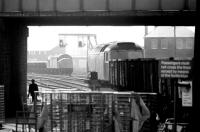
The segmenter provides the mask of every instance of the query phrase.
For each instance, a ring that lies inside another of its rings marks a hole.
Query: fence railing
[[[134,126],[132,122],[133,118],[131,114],[135,109],[131,102],[139,95],[143,100],[150,111],[156,111],[157,107],[156,99],[157,95],[156,93],[145,93],[123,92],[96,92],[90,91],[92,92],[60,92],[56,93],[50,92],[39,92],[39,96],[41,97],[41,101],[35,101],[33,106],[35,106],[34,111],[37,114],[38,122],[42,120],[45,125],[43,126],[49,131],[54,132],[58,131],[65,132],[108,132],[113,130],[116,122],[121,124],[121,128],[114,128],[119,130],[122,132],[131,132]]]

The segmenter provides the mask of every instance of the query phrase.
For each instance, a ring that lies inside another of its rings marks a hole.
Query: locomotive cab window
[[[108,52],[105,52],[104,54],[105,58],[105,62],[108,63],[109,59],[109,57]]]

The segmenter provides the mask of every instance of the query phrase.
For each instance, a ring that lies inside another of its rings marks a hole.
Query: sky
[[[28,49],[28,51],[35,50],[42,50],[42,51],[51,49],[59,44],[59,39],[58,34],[96,34],[97,38],[97,43],[99,44],[106,43],[114,41],[129,41],[134,42],[139,45],[143,47],[144,45],[144,39],[145,27],[143,26],[29,26]],[[156,27],[153,26],[149,26],[148,30],[151,31]],[[187,27],[190,29],[194,31],[194,27]]]
[[[97,43],[99,44],[106,43],[114,41],[129,41],[134,42],[141,46],[145,45],[144,44],[143,38],[144,40],[144,26],[49,26],[32,26],[30,27],[29,28],[28,47],[29,52],[31,50],[49,50],[58,45],[59,43],[59,39],[58,34],[70,34],[68,33],[75,34],[96,34],[97,38]]]

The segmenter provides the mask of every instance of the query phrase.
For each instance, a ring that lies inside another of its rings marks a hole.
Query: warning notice
[[[170,61],[166,60],[161,60],[160,63],[160,77],[163,78],[186,78],[184,79],[190,78],[191,72],[191,61],[187,60],[172,60],[174,61],[168,60]]]
[[[187,88],[182,85],[183,86],[178,86],[181,88],[182,94],[182,106],[189,107],[193,106],[192,105],[192,81],[187,81],[189,82],[184,81],[186,82],[182,82],[185,83],[189,83],[189,87],[187,87]]]

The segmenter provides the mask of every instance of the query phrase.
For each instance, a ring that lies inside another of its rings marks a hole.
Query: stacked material
[[[4,86],[2,85],[0,85],[0,124],[4,123],[5,121],[5,104],[4,101],[5,103],[4,98]]]

